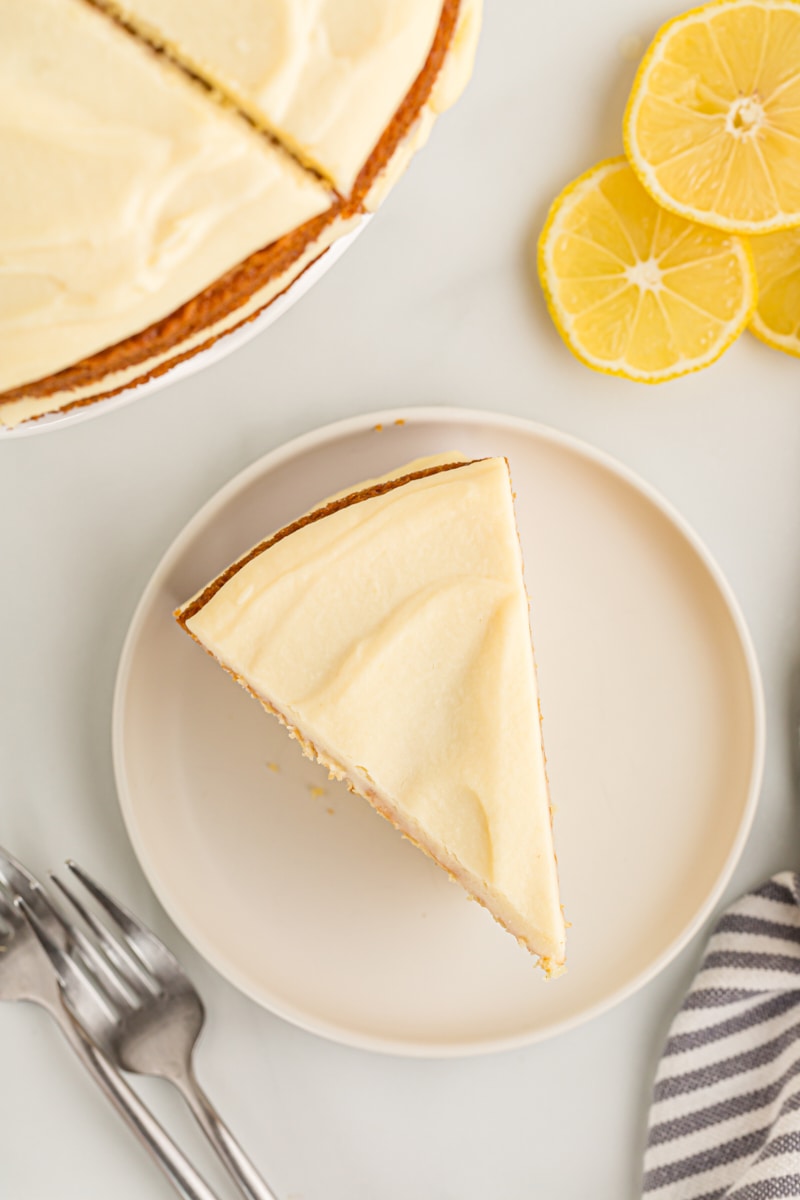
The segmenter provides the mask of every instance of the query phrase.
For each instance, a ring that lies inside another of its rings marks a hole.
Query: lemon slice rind
[[[656,70],[669,70],[666,52],[677,34],[693,24],[709,26],[709,19],[727,10],[732,12],[749,8],[766,12],[788,12],[800,18],[800,4],[795,0],[713,0],[709,3],[672,18],[658,30],[638,69],[626,108],[623,123],[623,137],[626,154],[644,187],[662,207],[687,219],[735,234],[759,234],[800,226],[800,201],[795,209],[782,209],[760,145],[755,138],[751,142],[756,162],[772,195],[776,211],[772,217],[753,220],[742,216],[730,217],[692,202],[692,187],[687,183],[687,198],[681,201],[660,182],[656,168],[641,149],[637,128],[642,104],[652,98],[649,85]],[[703,156],[702,140],[688,141],[685,148],[668,161],[674,161],[682,155],[693,158],[696,164]],[[707,117],[709,145],[713,138],[713,129],[721,131],[722,113]],[[724,192],[732,166],[734,142],[728,159],[726,177],[719,180],[720,191]],[[676,106],[676,131],[686,121],[688,111]],[[772,129],[773,137],[797,140],[800,153],[800,142],[795,134]],[[701,126],[706,118],[706,114],[691,111],[691,119]],[[746,105],[749,99],[742,95],[736,103]],[[707,86],[706,90],[713,99],[713,88]],[[729,97],[717,97],[722,105]],[[720,63],[725,61],[720,49]],[[698,79],[697,88],[705,86]]]
[[[757,313],[754,313],[748,328],[753,335],[770,348],[780,351],[791,356],[800,358],[800,340],[796,337],[781,336],[777,334],[766,326]]]
[[[602,373],[638,382],[654,384],[674,379],[711,365],[733,344],[751,320],[757,303],[756,277],[752,254],[746,240],[706,229],[708,237],[719,237],[737,261],[741,277],[741,296],[730,319],[719,321],[720,332],[704,353],[689,357],[679,357],[663,369],[643,370],[628,362],[623,354],[616,359],[599,357],[591,353],[578,333],[574,316],[567,311],[559,296],[565,281],[559,275],[554,262],[554,251],[560,234],[565,233],[565,219],[573,213],[584,198],[615,172],[632,169],[626,158],[621,156],[602,161],[566,186],[552,204],[538,242],[537,261],[539,277],[550,314],[561,336],[571,351],[582,363]],[[695,307],[691,299],[681,295],[674,297],[683,309]],[[617,297],[617,293],[612,292],[598,302],[598,308]],[[672,272],[685,271],[690,264],[668,268]],[[687,229],[698,231],[698,225],[686,221]],[[606,252],[602,246],[591,248]],[[711,310],[704,310],[707,318]],[[626,281],[622,290],[630,285]]]
[[[752,333],[768,346],[794,357],[800,357],[800,229],[780,231],[764,238],[754,238],[751,243],[759,289],[759,302],[749,326]]]

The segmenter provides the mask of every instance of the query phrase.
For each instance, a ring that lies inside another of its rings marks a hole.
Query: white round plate
[[[265,1006],[302,1027],[344,1042],[396,1053],[430,1055],[472,1053],[530,1042],[585,1020],[631,993],[671,960],[710,912],[743,847],[756,804],[764,746],[763,700],[752,644],[731,590],[694,533],[662,498],[620,464],[567,436],[522,420],[454,409],[414,409],[347,420],[295,440],[246,469],[203,507],[170,548],[143,594],[123,651],[115,695],[114,762],[125,820],[140,862],[163,904],[187,937],[228,979]],[[547,983],[527,953],[449,878],[370,809],[302,756],[298,745],[177,626],[171,612],[251,545],[329,494],[423,455],[457,449],[470,456],[507,455],[512,469],[537,653],[563,901],[568,919],[568,973]]]
[[[255,317],[220,337],[207,348],[183,360],[160,375],[125,388],[112,396],[72,408],[53,412],[15,426],[0,426],[0,438],[34,436],[71,426],[119,408],[181,380],[219,361],[265,330],[297,302],[340,258],[371,219],[370,215],[363,217],[355,228],[328,247],[294,282]]]

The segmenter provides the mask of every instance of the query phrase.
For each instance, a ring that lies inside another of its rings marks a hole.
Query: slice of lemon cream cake
[[[564,969],[565,945],[526,591],[508,465],[504,457],[469,460],[450,454],[417,460],[390,474],[333,497],[254,547],[175,613],[182,627],[289,729],[309,757],[317,759],[444,868],[554,975]]]

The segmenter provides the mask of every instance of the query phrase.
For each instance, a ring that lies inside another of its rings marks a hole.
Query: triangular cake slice
[[[464,886],[554,974],[564,965],[564,938],[526,593],[507,461],[501,457],[469,461],[451,455],[421,460],[324,503],[254,548],[175,613],[181,625],[291,731],[308,754],[363,797]]]

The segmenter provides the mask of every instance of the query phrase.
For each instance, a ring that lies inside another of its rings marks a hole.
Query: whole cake
[[[180,625],[297,737],[304,751],[359,794],[454,877],[554,974],[563,969],[565,946],[526,592],[507,461],[502,458],[471,460],[452,454],[417,461],[329,500],[251,549],[175,613]]]
[[[429,131],[435,115],[454,100],[469,75],[479,19],[477,0],[256,0],[4,0],[0,7],[0,156],[5,186],[0,191],[0,425],[10,425],[99,399],[163,372],[259,313],[335,241],[375,207]]]

